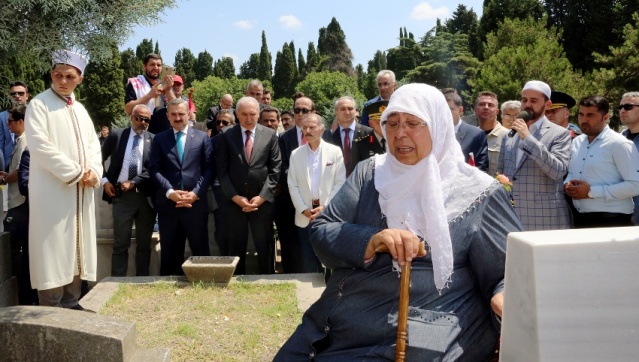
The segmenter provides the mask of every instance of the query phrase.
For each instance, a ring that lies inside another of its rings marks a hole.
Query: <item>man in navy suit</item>
[[[152,233],[156,215],[151,205],[146,199],[153,196],[153,185],[148,172],[149,160],[153,135],[147,131],[151,116],[151,110],[145,105],[141,104],[135,106],[130,117],[131,121],[131,127],[124,129],[117,129],[110,133],[102,145],[102,157],[103,163],[110,157],[109,169],[104,174],[102,182],[104,187],[103,200],[113,204],[113,228],[114,238],[111,275],[121,277],[126,276],[128,267],[128,251],[131,241],[131,232],[134,221],[136,226],[136,276],[149,276],[149,271]]]
[[[374,143],[377,142],[372,128],[357,123],[356,118],[357,110],[355,100],[349,96],[345,96],[338,99],[335,104],[334,108],[336,120],[338,121],[339,125],[332,135],[331,143],[338,146],[342,149],[347,178],[358,163],[363,160],[375,155],[374,148]]]
[[[270,274],[274,272],[274,255],[275,245],[273,237],[273,205],[275,189],[279,180],[281,161],[277,135],[273,130],[258,124],[259,114],[259,104],[256,99],[248,96],[240,99],[236,105],[236,112],[240,123],[224,131],[218,141],[216,151],[216,163],[218,176],[224,196],[233,203],[228,215],[228,255],[241,257],[236,269],[236,274],[245,274],[245,259],[250,229],[258,256],[260,274]]]
[[[462,100],[455,90],[450,88],[442,90],[451,111],[457,141],[460,143],[464,157],[466,162],[468,162],[470,153],[473,153],[474,163],[476,167],[485,172],[488,170],[487,141],[485,133],[479,128],[460,121],[463,110]]]
[[[209,137],[203,132],[188,126],[188,105],[183,99],[177,98],[167,103],[167,113],[172,128],[157,134],[152,145],[149,171],[157,187],[155,203],[158,214],[161,250],[161,275],[178,275],[183,274],[181,266],[184,261],[184,252],[185,242],[188,237],[190,247],[194,256],[210,256],[207,221],[209,208],[207,200],[207,190],[213,176],[212,159],[213,153]]]

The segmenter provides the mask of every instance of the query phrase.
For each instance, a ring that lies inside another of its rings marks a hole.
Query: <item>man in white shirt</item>
[[[296,257],[301,261],[301,272],[305,273],[321,271],[321,265],[310,244],[309,223],[317,217],[338,191],[345,180],[346,173],[341,150],[336,146],[322,140],[322,134],[326,128],[320,115],[313,113],[306,116],[302,121],[302,127],[307,143],[293,151],[290,160],[290,166],[288,174],[288,187],[295,210],[295,223],[297,227],[299,239],[299,253]]]
[[[639,153],[632,141],[608,128],[609,114],[609,102],[601,96],[591,96],[580,100],[578,118],[580,128],[584,134],[573,140],[568,174],[565,183],[565,191],[573,200],[575,208],[574,223],[576,228],[626,226],[632,226],[631,218],[634,207],[632,197],[639,195]]]

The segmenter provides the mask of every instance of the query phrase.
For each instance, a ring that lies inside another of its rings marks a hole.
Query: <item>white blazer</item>
[[[291,155],[287,179],[289,191],[296,212],[295,217],[295,224],[299,227],[306,227],[309,223],[309,219],[302,213],[307,209],[312,209],[312,202],[310,178],[308,163],[308,152],[309,146],[307,144],[294,150]],[[320,194],[319,198],[321,206],[326,206],[334,196],[345,181],[346,175],[342,152],[339,147],[320,140],[320,146],[322,147],[321,156]]]

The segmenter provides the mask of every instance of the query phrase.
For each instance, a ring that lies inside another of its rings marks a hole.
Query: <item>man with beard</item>
[[[516,133],[514,137],[505,137],[502,143],[497,171],[508,177],[512,183],[511,196],[517,214],[526,230],[571,229],[571,215],[563,193],[563,178],[567,171],[570,158],[570,134],[565,128],[555,125],[544,116],[546,109],[551,106],[551,89],[546,83],[534,80],[526,83],[522,91],[522,109],[530,113],[530,118],[527,122],[520,118],[513,121],[512,128]]]
[[[277,108],[270,106],[266,106],[260,110],[260,123],[264,126],[270,128],[274,130],[278,136],[280,135],[279,131],[280,121],[280,112]]]
[[[639,129],[639,92],[628,92],[623,94],[622,99],[617,109],[619,111],[620,121],[628,128],[622,132],[622,135],[633,142],[637,149],[639,149]],[[633,221],[635,225],[639,225],[639,196],[633,197],[634,206]]]
[[[285,130],[286,131],[294,127],[295,125],[294,118],[294,114],[292,111],[288,110],[284,110],[281,114],[281,121],[282,125]]]
[[[148,276],[149,272],[152,236],[156,215],[149,201],[154,195],[153,184],[148,171],[150,153],[153,135],[147,131],[152,114],[146,105],[141,104],[134,107],[130,120],[131,126],[125,129],[116,129],[110,134],[102,145],[102,157],[103,163],[110,157],[110,164],[102,180],[103,188],[103,200],[113,205],[112,209],[113,221],[113,246],[111,276],[120,277],[127,276],[129,255],[128,251],[130,246],[133,223],[135,222],[135,231],[136,243],[135,260],[136,276]]]
[[[487,91],[481,91],[475,103],[474,110],[478,123],[478,127],[485,132],[487,140],[488,168],[488,174],[493,177],[497,171],[497,166],[500,155],[500,151],[503,138],[508,133],[508,129],[504,127],[498,122],[497,117],[499,112],[497,94]]]
[[[0,112],[0,150],[3,156],[4,166],[1,170],[8,167],[14,147],[14,137],[7,126],[8,116],[8,111]],[[29,94],[27,84],[21,81],[14,81],[9,84],[9,94],[14,104],[21,104],[26,105],[29,99]]]
[[[632,226],[631,218],[634,206],[632,198],[639,195],[639,153],[632,142],[608,127],[609,115],[609,102],[604,98],[597,95],[580,99],[578,118],[579,124],[584,134],[574,139],[571,152],[572,156],[565,184],[565,192],[573,198],[573,202],[577,211],[574,216],[575,228]]]
[[[137,77],[129,79],[125,91],[125,111],[127,115],[131,115],[133,108],[139,104],[146,104],[153,114],[157,106],[155,103],[157,97],[162,95],[172,88],[172,82],[167,79],[163,88],[160,87],[159,77],[162,66],[162,58],[159,54],[150,53],[145,58],[143,63],[144,75],[138,75]]]

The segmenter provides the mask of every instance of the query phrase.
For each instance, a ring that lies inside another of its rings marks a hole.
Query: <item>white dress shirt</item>
[[[321,152],[322,148],[321,143],[315,151],[311,150],[310,146],[308,147],[307,158],[307,162],[310,181],[310,187],[312,200],[320,199],[320,185],[321,179],[322,161]]]

